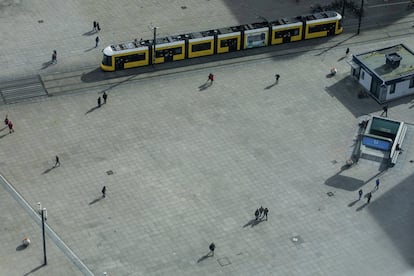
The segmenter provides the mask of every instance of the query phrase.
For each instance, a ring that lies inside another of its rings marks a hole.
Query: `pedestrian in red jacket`
[[[8,123],[9,130],[9,134],[10,133],[14,132],[13,125],[13,124],[10,120]]]

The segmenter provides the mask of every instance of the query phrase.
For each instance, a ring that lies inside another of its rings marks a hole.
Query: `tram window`
[[[102,63],[103,65],[112,66],[112,57],[110,56],[104,55],[103,58]]]
[[[228,44],[228,40],[221,40],[220,45],[220,47],[227,47],[229,43]]]
[[[145,60],[145,53],[141,54],[134,54],[126,56],[123,57],[124,62],[126,63],[130,62],[134,62],[138,61]]]
[[[233,39],[225,39],[220,41],[220,47],[225,47],[235,45],[237,44],[237,39],[235,38],[231,38]]]
[[[390,94],[394,94],[395,93],[395,89],[396,87],[395,83],[391,85],[390,88]]]
[[[207,42],[207,43],[198,44],[192,45],[192,52],[202,51],[211,49],[211,42]]]
[[[156,56],[157,58],[167,56],[178,55],[182,53],[182,48],[180,47],[176,47],[178,48],[170,48],[161,50],[157,50],[156,52]]]
[[[182,54],[182,47],[179,47],[171,49],[172,50],[174,55],[177,55]]]
[[[335,23],[329,23],[331,24],[326,24],[311,26],[309,28],[309,33],[321,32],[322,31],[327,31],[333,28],[334,30],[335,28]]]
[[[412,78],[410,79],[409,88],[413,88],[414,86],[414,78]]]

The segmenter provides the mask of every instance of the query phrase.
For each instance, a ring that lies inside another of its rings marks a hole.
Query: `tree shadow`
[[[257,220],[256,219],[252,219],[243,226],[243,228],[245,228],[249,226],[253,227],[264,221],[263,218],[261,218]]]
[[[29,272],[24,274],[23,276],[27,276],[35,272],[41,268],[45,266],[45,264],[42,264],[37,267],[33,269]]]
[[[91,31],[86,32],[81,35],[86,36],[91,36],[96,34],[98,32],[94,30],[89,30]]]
[[[199,263],[210,257],[212,257],[211,253],[210,252],[201,257],[197,260],[197,263]]]
[[[41,70],[43,70],[47,68],[52,65],[53,65],[53,62],[51,61],[47,61],[49,62],[44,62],[42,65]]]
[[[264,88],[266,90],[270,89],[278,83],[276,82],[274,82],[274,83]]]
[[[86,115],[94,111],[99,108],[99,106],[95,106],[93,107],[84,114]]]
[[[103,197],[99,197],[95,199],[88,204],[91,205],[92,205],[96,203],[97,202],[98,202],[103,199]]]
[[[201,91],[208,89],[211,85],[212,87],[212,82],[207,82],[198,87],[200,92]]]
[[[55,166],[52,167],[47,169],[41,174],[46,174],[50,172],[51,171],[57,167]]]

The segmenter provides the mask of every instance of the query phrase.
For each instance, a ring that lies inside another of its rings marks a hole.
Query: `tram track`
[[[141,80],[190,71],[201,70],[210,67],[225,66],[264,59],[313,52],[325,53],[334,48],[339,46],[344,47],[351,47],[357,45],[394,40],[414,33],[414,29],[412,25],[414,17],[410,16],[401,21],[392,24],[373,22],[368,22],[363,25],[369,29],[363,31],[365,35],[356,35],[349,31],[356,29],[356,24],[351,23],[344,25],[345,32],[342,35],[331,38],[326,38],[324,43],[323,39],[313,40],[300,41],[300,47],[291,48],[290,45],[285,44],[230,53],[223,55],[210,56],[176,62],[138,68],[110,73],[106,72],[102,72],[99,68],[91,66],[78,71],[71,71],[52,74],[46,74],[40,75],[40,82],[44,89],[43,96],[54,96],[66,94],[85,92],[89,90],[108,91],[117,86],[127,83],[136,82]],[[3,99],[3,104],[13,103],[25,100],[32,100],[37,98],[29,94],[25,98],[21,95],[11,102]],[[11,88],[19,90],[19,82],[17,81],[16,86]],[[388,30],[382,31],[386,25]]]

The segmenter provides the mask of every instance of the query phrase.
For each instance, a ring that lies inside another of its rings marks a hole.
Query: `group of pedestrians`
[[[367,203],[370,203],[372,196],[372,191],[370,192],[368,192],[365,197],[367,198]],[[377,180],[376,178],[375,190],[378,190],[379,188],[380,182],[379,177]],[[358,200],[362,200],[361,199],[363,195],[363,191],[361,188],[358,192],[358,196],[359,196]]]
[[[103,100],[103,104],[106,104],[108,96],[105,91],[102,96]],[[101,97],[98,97],[97,101],[98,107],[101,107],[102,104]]]
[[[96,32],[96,33],[101,31],[101,28],[99,22],[95,21],[93,21],[93,31]],[[57,62],[57,51],[53,49],[52,56],[51,64],[56,64]],[[97,48],[99,44],[100,39],[99,36],[96,36],[95,41],[95,48]]]
[[[101,29],[99,23],[100,22],[94,21],[93,22],[93,30],[94,32],[98,32],[102,30]],[[95,48],[97,48],[99,44],[100,38],[99,40],[99,36],[96,36],[95,41]]]
[[[264,219],[267,221],[268,217],[268,210],[269,212],[268,208],[263,208],[263,206],[259,207],[261,208],[256,209],[255,214],[255,219],[256,221]]]
[[[12,121],[8,118],[8,114],[7,113],[4,121],[4,122],[6,126],[6,129],[8,126],[9,130],[9,134],[12,134],[10,133],[14,132],[13,125]]]

